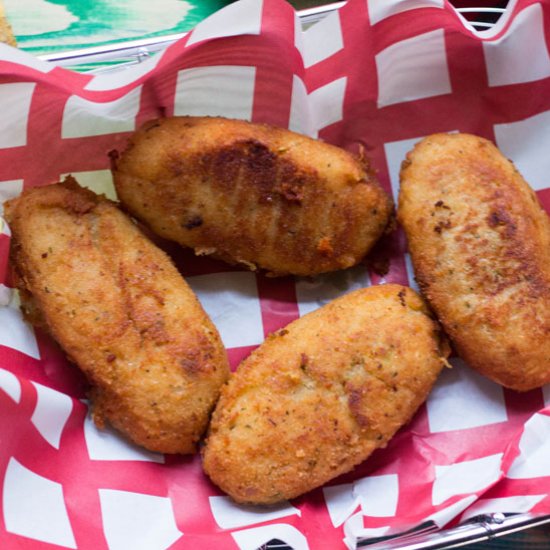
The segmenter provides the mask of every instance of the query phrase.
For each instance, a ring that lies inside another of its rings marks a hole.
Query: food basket
[[[470,132],[493,140],[532,185],[546,210],[550,210],[550,166],[545,144],[550,143],[550,1],[513,0],[504,13],[497,6],[498,21],[458,12],[445,0],[352,0],[298,13],[282,0],[239,0],[208,18],[187,34],[38,58],[0,45],[0,96],[5,104],[0,136],[0,200],[4,201],[31,187],[55,181],[70,172],[85,186],[115,198],[107,152],[123,148],[130,133],[146,120],[163,115],[219,115],[275,124],[334,143],[353,152],[363,149],[371,160],[383,187],[397,198],[399,165],[416,141],[434,132]],[[519,395],[482,378],[454,357],[425,404],[391,442],[351,472],[300,498],[269,508],[238,506],[203,477],[199,457],[163,456],[134,447],[109,429],[100,432],[89,419],[84,380],[49,336],[23,322],[8,267],[10,228],[2,222],[0,240],[0,477],[3,486],[0,536],[3,548],[232,548],[254,550],[261,548],[443,548],[483,540],[550,520],[550,389],[544,388]],[[165,246],[220,331],[233,368],[269,334],[345,292],[366,285],[394,282],[416,287],[404,237],[399,228],[379,244],[367,262],[348,270],[314,278],[270,278],[190,254],[172,245]],[[63,68],[102,60],[121,62],[85,75]]]

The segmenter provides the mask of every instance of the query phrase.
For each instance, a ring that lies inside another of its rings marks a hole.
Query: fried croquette
[[[229,372],[227,358],[218,333],[191,290],[167,256],[144,236],[135,224],[110,201],[78,186],[71,177],[64,182],[28,190],[6,205],[6,216],[12,231],[11,259],[14,265],[16,282],[21,291],[23,307],[31,321],[46,328],[86,376],[92,387],[90,395],[93,418],[100,428],[107,422],[138,444],[152,451],[167,453],[192,453],[205,429],[212,409]]]
[[[410,152],[402,166],[398,216],[406,231],[417,281],[424,295],[436,313],[460,356],[472,367],[499,384],[521,392],[550,383],[550,221],[532,190],[515,168],[492,143],[479,137],[463,134],[438,134],[426,138]]]
[[[192,249],[199,255],[208,255],[255,270],[260,269],[274,275],[296,274],[305,276],[346,268],[357,264],[368,252],[387,227],[394,209],[391,200],[378,183],[366,160],[362,160],[339,148],[280,128],[237,120],[211,117],[175,117],[151,121],[133,135],[125,152],[112,152],[113,175],[118,196],[127,209],[159,235]]]
[[[271,336],[241,364],[224,387],[212,419],[202,455],[204,470],[214,483],[239,503],[268,504],[298,496],[352,469],[378,448],[385,446],[399,428],[408,422],[426,398],[446,360],[449,349],[421,298],[410,288],[389,284],[354,291],[295,321]]]

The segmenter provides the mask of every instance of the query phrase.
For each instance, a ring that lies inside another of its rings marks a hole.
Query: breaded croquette
[[[112,152],[114,182],[120,200],[130,212],[161,236],[193,249],[197,255],[208,255],[255,270],[262,269],[273,275],[293,274],[307,276],[354,266],[364,257],[386,228],[393,212],[391,199],[380,186],[366,162],[337,147],[277,127],[215,117],[175,117],[151,121],[133,135],[125,152]]]
[[[469,365],[496,382],[512,389],[526,391],[550,382],[550,221],[532,190],[515,168],[491,142],[476,136],[463,134],[438,134],[426,138],[409,153],[402,167],[398,214],[407,234],[415,274],[422,292],[436,313],[459,354]]]
[[[205,429],[212,409],[229,372],[227,358],[218,333],[191,290],[167,256],[144,236],[135,224],[110,201],[78,186],[71,177],[66,182],[31,189],[6,204],[6,216],[13,234],[11,256],[24,307],[31,321],[43,325],[84,373],[92,386],[90,395],[94,420],[100,427],[107,421],[136,443],[152,451],[168,453],[192,453]]]
[[[365,459],[376,449],[385,446],[399,428],[408,422],[426,398],[446,360],[449,348],[421,298],[412,289],[396,285],[381,285],[354,291],[295,321],[271,336],[241,364],[224,387],[212,419],[203,453],[203,468],[213,482],[239,503],[268,504],[298,496],[350,470]]]

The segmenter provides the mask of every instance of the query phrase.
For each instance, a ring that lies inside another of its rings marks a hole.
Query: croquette
[[[398,217],[406,232],[416,278],[423,294],[437,315],[458,353],[470,366],[499,384],[518,391],[525,391],[550,383],[550,221],[533,191],[511,162],[488,140],[465,134],[437,134],[425,138],[408,155],[402,166]]]
[[[367,458],[374,450],[385,446],[399,428],[408,422],[426,398],[446,360],[449,350],[447,343],[423,301],[411,288],[389,284],[361,289],[343,296],[293,322],[272,335],[241,364],[223,389],[209,428],[209,433],[202,454],[204,470],[212,481],[239,503],[269,504],[299,496],[352,469]]]
[[[6,204],[6,216],[12,232],[11,258],[25,313],[30,321],[46,329],[58,342],[71,360],[83,371],[91,385],[90,396],[94,420],[100,428],[106,421],[134,442],[152,451],[167,453],[192,453],[205,429],[220,388],[230,374],[227,359],[218,333],[194,294],[165,253],[158,249],[114,203],[81,187],[70,177],[63,182],[31,189]]]
[[[357,157],[338,147],[277,127],[215,117],[173,117],[150,121],[135,133],[124,151],[111,153],[114,182],[118,196],[129,212],[161,236],[193,249],[197,255],[207,255],[254,270],[262,270],[272,275],[292,274],[305,276],[347,268],[360,262],[392,221],[393,202],[379,184],[366,159]]]

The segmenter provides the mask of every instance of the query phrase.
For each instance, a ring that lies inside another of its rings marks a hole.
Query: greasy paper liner
[[[130,133],[147,119],[175,114],[220,115],[280,125],[334,143],[354,152],[364,147],[384,188],[397,199],[399,163],[418,139],[435,132],[469,131],[494,141],[530,182],[545,208],[550,211],[550,162],[546,144],[550,143],[550,2],[515,1],[493,30],[476,34],[445,0],[353,0],[303,33],[293,9],[281,0],[240,0],[205,20],[189,35],[146,62],[115,74],[83,75],[46,64],[7,46],[0,46],[0,200],[16,196],[23,189],[56,181],[70,172],[84,185],[114,197],[107,152],[123,148]],[[479,376],[458,360],[443,373],[426,404],[394,439],[353,471],[308,494],[272,509],[236,506],[204,477],[198,457],[161,456],[135,448],[111,431],[99,432],[87,417],[86,382],[50,337],[22,322],[8,267],[9,229],[4,222],[0,240],[0,466],[3,494],[0,533],[3,548],[214,548],[255,549],[275,538],[297,549],[351,547],[355,538],[413,526],[430,517],[443,526],[482,512],[550,512],[550,428],[548,387],[518,395]],[[234,268],[163,243],[219,328],[233,367],[270,333],[337,296],[360,286],[390,282],[415,285],[401,228],[379,243],[368,261],[352,269],[315,278],[271,278]],[[373,267],[387,264],[387,273],[381,277]]]

